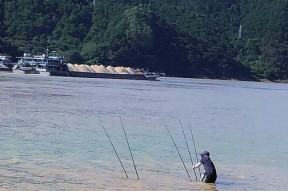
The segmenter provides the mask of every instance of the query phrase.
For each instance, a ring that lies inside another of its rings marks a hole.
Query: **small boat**
[[[8,71],[12,72],[13,64],[12,65],[11,57],[9,56],[10,55],[0,54],[0,71]]]
[[[0,64],[0,71],[8,72],[12,72],[11,71],[8,67],[3,64]]]
[[[21,67],[18,69],[22,71],[26,74],[39,74],[41,73],[37,70],[35,69],[37,68],[29,67]]]

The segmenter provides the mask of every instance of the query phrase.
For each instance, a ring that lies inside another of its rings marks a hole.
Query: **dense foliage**
[[[10,54],[15,58],[24,52],[43,53],[46,49],[55,50],[59,54],[64,55],[67,61],[82,63],[97,63],[145,68],[155,71],[164,72],[170,76],[250,79],[288,79],[288,0],[260,0],[256,1],[246,0],[149,0],[96,0],[95,6],[92,0],[5,0],[0,2],[0,52],[5,52]],[[241,35],[238,34],[241,25]]]

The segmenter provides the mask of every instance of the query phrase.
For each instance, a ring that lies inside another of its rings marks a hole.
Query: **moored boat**
[[[35,69],[37,68],[27,67],[21,67],[20,70],[24,72],[26,74],[39,74],[41,73],[37,70]]]
[[[48,73],[47,66],[48,65],[52,63],[53,64],[60,65],[62,62],[63,58],[59,56],[49,56],[47,51],[47,54],[38,55],[34,55],[30,53],[24,53],[22,57],[19,57],[18,63],[17,65],[17,69],[19,69],[23,71],[25,71],[25,73],[44,74]]]
[[[13,65],[11,59],[12,58],[8,55],[2,54],[0,54],[0,71],[5,71],[12,72]]]

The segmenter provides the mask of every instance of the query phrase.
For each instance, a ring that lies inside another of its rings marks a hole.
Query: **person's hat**
[[[202,151],[204,152],[198,153],[202,156],[205,155],[209,156],[211,154],[207,151]]]

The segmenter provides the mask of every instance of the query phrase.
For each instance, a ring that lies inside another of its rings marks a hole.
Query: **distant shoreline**
[[[270,80],[266,79],[258,79],[254,78],[256,79],[246,78],[224,78],[226,77],[218,78],[201,77],[190,77],[190,79],[202,79],[219,80],[236,81],[246,81],[255,82],[272,83],[288,83],[288,78],[287,80],[285,79]],[[167,75],[164,77],[170,77],[174,78],[172,77],[179,78],[185,78],[189,79],[189,77],[172,76],[167,76]]]
[[[250,79],[246,79],[246,78],[241,79],[233,78],[216,78],[200,77],[193,77],[187,78],[189,77],[172,76],[160,76],[159,78],[163,77],[178,78],[196,79],[203,79],[218,80],[235,81],[246,81],[255,82],[272,83],[280,83],[287,84],[288,82],[288,80],[284,80],[280,79],[276,80],[260,79],[254,79],[256,80]],[[0,74],[10,73],[14,73],[11,71],[1,71],[0,69]],[[25,75],[27,75],[26,73]]]

